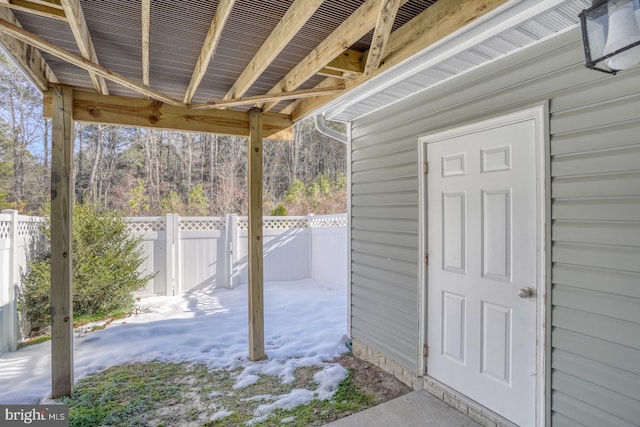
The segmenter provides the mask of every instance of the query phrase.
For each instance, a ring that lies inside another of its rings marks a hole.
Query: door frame
[[[418,149],[419,212],[418,221],[419,242],[418,301],[419,325],[418,368],[419,374],[428,377],[426,359],[422,350],[428,345],[427,329],[428,313],[428,291],[426,258],[428,242],[428,212],[426,195],[428,174],[426,144],[480,131],[534,119],[535,124],[535,140],[536,198],[537,202],[536,215],[536,238],[537,244],[536,267],[536,310],[536,364],[537,368],[536,389],[536,426],[543,426],[549,415],[547,399],[550,395],[550,370],[547,365],[550,360],[550,348],[551,328],[546,326],[551,324],[550,253],[551,220],[550,209],[550,167],[549,113],[548,101],[516,111],[463,122],[459,125],[433,131],[418,137]]]

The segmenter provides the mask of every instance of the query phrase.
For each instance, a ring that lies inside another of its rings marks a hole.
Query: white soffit
[[[431,46],[330,103],[324,109],[324,115],[329,120],[349,122],[435,86],[454,77],[472,70],[576,27],[579,23],[578,13],[591,6],[591,0],[515,0],[508,3]]]

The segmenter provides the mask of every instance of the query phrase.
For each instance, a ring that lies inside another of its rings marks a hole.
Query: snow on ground
[[[248,361],[247,285],[240,286],[233,290],[209,288],[175,297],[151,297],[142,299],[142,313],[138,316],[116,321],[103,330],[77,334],[74,340],[74,364],[76,381],[90,374],[128,362],[153,360],[203,363],[213,368],[233,369],[239,367],[243,368],[234,387],[244,387],[258,380],[260,374],[279,376],[285,383],[293,381],[295,369],[301,366],[320,365],[326,367],[314,376],[320,387],[315,391],[319,398],[330,397],[340,381],[346,376],[346,370],[339,365],[326,362],[346,351],[345,344],[347,295],[344,289],[327,289],[310,280],[265,283],[265,348],[268,360],[256,363]],[[46,342],[0,356],[0,403],[36,403],[46,399],[51,390],[51,368],[50,343]],[[277,401],[261,407],[260,412],[265,413],[276,407],[290,407],[312,400],[314,392],[308,390],[295,390],[287,396],[279,396]]]

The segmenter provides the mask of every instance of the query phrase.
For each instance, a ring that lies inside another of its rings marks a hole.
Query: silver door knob
[[[534,293],[534,292],[531,288],[527,287],[520,289],[518,294],[520,298],[529,298],[533,297]]]

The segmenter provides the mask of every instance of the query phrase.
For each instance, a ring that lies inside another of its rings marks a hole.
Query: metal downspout
[[[331,138],[343,143],[347,145],[348,139],[347,135],[340,133],[340,132],[330,128],[325,125],[324,120],[321,114],[316,114],[314,118],[315,125],[317,130],[324,135]]]

